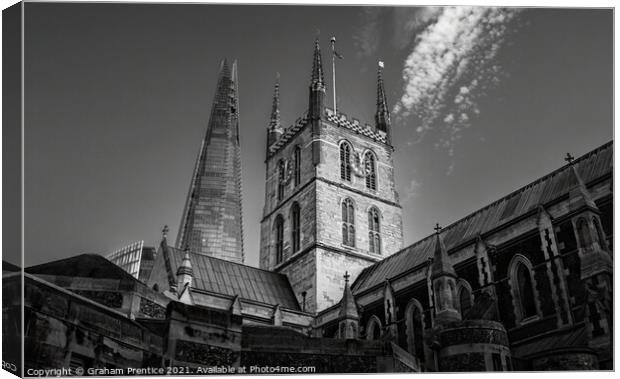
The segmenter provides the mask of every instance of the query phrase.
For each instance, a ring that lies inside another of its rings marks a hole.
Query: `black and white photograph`
[[[413,4],[371,5],[24,1],[7,5],[2,14],[3,87],[2,142],[2,369],[19,377],[369,374],[394,373],[613,371],[614,99],[614,7],[421,6]]]

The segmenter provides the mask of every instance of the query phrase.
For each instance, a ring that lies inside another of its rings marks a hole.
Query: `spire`
[[[575,210],[584,206],[586,206],[596,210],[598,209],[587,188],[579,174],[574,163],[574,157],[568,152],[564,160],[569,164],[568,173],[569,199],[569,206],[571,210]]]
[[[359,315],[356,302],[351,290],[349,283],[350,274],[346,271],[344,276],[345,282],[343,294],[340,304],[340,308],[338,316],[338,337],[342,339],[353,339],[358,338],[359,322]]]
[[[268,128],[267,149],[280,138],[284,131],[281,126],[280,113],[279,86],[279,80],[280,76],[277,72],[276,79],[273,97],[271,114],[270,121]]]
[[[190,183],[184,210],[176,240],[176,247],[183,248],[188,245],[193,253],[211,256],[240,263],[244,261],[243,246],[241,180],[241,167],[239,135],[239,110],[237,60],[233,61],[232,66],[226,58],[220,62],[216,86],[206,130],[198,154]]]
[[[388,108],[383,79],[383,72],[384,64],[381,60],[378,65],[378,69],[377,92],[377,108],[375,116],[376,126],[377,130],[385,132],[388,143],[390,140],[390,130],[391,124],[389,108]]]
[[[345,282],[342,300],[340,301],[339,319],[350,319],[359,320],[359,315],[356,302],[351,290],[349,283],[349,279],[350,275],[346,271],[344,276]]]
[[[315,41],[313,57],[313,64],[311,82],[311,89],[324,89],[325,86],[323,69],[321,52],[318,37]]]
[[[439,276],[446,275],[457,277],[454,269],[448,260],[447,251],[440,232],[442,228],[436,223],[435,230],[435,234],[436,238],[435,245],[433,261],[432,266],[432,277],[435,278]]]

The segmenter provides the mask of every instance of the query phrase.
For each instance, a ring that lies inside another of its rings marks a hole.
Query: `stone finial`
[[[345,281],[345,283],[347,283],[348,285],[349,281],[350,275],[347,270],[346,272],[345,270],[345,273],[343,277],[344,277]]]
[[[165,225],[162,230],[162,239],[166,239],[169,231],[168,225]]]
[[[575,158],[569,153],[567,153],[565,158],[564,159],[569,165],[573,165],[572,164]]]
[[[437,235],[438,234],[439,234],[442,229],[442,227],[438,224],[440,223],[436,223],[435,227],[434,228],[434,229]]]

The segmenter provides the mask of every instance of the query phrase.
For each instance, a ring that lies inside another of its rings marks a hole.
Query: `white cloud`
[[[365,57],[373,55],[377,50],[381,42],[381,38],[385,36],[387,41],[396,49],[404,49],[409,48],[414,41],[415,33],[427,26],[430,23],[441,13],[442,8],[436,7],[385,7],[372,6],[362,8],[362,21],[361,26],[357,28],[353,36],[354,42],[357,48],[358,57]]]
[[[421,136],[431,130],[436,129],[440,132],[436,146],[447,151],[453,157],[455,144],[461,137],[462,131],[470,126],[472,117],[480,113],[476,100],[500,81],[501,68],[496,64],[495,59],[505,40],[509,24],[518,13],[519,9],[509,9],[459,6],[459,7],[436,8],[427,19],[427,25],[414,39],[412,51],[405,60],[402,75],[404,83],[404,91],[394,110],[398,120],[404,121],[411,117],[418,122],[414,131]]]

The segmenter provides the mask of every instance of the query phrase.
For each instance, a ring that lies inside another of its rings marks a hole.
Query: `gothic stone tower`
[[[363,268],[396,252],[403,247],[401,209],[395,189],[389,112],[387,107],[380,65],[378,83],[377,109],[374,126],[367,125],[325,107],[325,83],[319,42],[315,41],[312,74],[309,90],[309,107],[307,112],[288,128],[281,127],[279,113],[279,84],[276,84],[272,112],[267,134],[266,179],[265,203],[261,231],[260,267],[287,275],[303,309],[310,312],[316,312],[338,303],[342,295],[345,283],[341,273],[347,270],[355,278]]]
[[[241,171],[239,133],[239,108],[237,84],[237,64],[235,60],[230,68],[227,60],[222,60],[210,117],[205,136],[200,149],[193,174],[176,244],[178,248],[188,249],[193,252],[207,255],[239,263],[244,262],[241,197]]]

